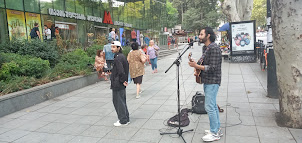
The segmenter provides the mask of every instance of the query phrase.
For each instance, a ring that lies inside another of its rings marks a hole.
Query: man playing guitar
[[[201,59],[197,63],[193,60],[192,59],[189,63],[190,66],[195,68],[197,70],[195,71],[202,70],[201,74],[195,72],[195,75],[200,76],[202,80],[200,82],[204,84],[205,102],[205,108],[208,114],[210,122],[210,130],[205,130],[205,134],[206,134],[202,139],[205,141],[213,141],[220,140],[220,137],[223,135],[220,126],[219,111],[216,103],[216,99],[219,87],[221,83],[221,69],[222,57],[220,48],[219,48],[215,42],[216,35],[215,34],[211,28],[207,27],[201,30],[199,37],[201,43],[204,43],[203,50],[203,55]]]

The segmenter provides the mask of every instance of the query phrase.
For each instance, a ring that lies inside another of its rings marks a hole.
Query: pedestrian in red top
[[[136,34],[136,33],[134,29],[133,30],[131,33],[131,37],[133,42],[136,42],[136,37],[137,39]]]

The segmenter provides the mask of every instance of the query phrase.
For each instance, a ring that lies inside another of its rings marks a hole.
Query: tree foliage
[[[262,26],[266,25],[266,17],[267,11],[266,0],[254,0],[253,5],[252,17],[251,18],[252,20],[256,20],[256,23],[257,27],[260,26],[264,27]]]
[[[217,0],[184,0],[188,3],[184,3],[183,1],[179,0],[173,0],[177,5],[178,7],[179,3],[181,8],[179,11],[184,12],[183,15],[183,20],[182,24],[184,29],[194,31],[206,26],[211,27],[213,28],[218,26],[219,24],[219,20],[221,16],[217,2]]]

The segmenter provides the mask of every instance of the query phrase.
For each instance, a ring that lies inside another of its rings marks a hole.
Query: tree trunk
[[[280,106],[280,115],[277,120],[282,122],[282,124],[288,127],[298,128],[302,128],[302,29],[301,25],[302,21],[301,17],[302,15],[302,1],[294,0],[272,0],[272,19],[273,41],[273,45],[275,53],[277,68],[277,75],[280,94],[279,104]]]
[[[243,21],[250,20],[252,12],[253,4],[253,0],[224,0],[224,1],[222,4],[222,9],[223,13],[227,16],[228,20],[228,21],[232,22]]]

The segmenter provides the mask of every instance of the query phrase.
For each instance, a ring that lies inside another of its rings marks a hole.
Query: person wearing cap
[[[109,39],[108,42],[108,44],[104,45],[104,46],[103,50],[105,54],[105,58],[107,66],[107,67],[109,70],[112,69],[112,65],[114,58],[114,54],[111,50],[111,44],[113,40],[111,39]]]
[[[129,124],[130,122],[129,118],[129,114],[126,102],[126,86],[128,85],[127,80],[128,82],[129,65],[125,56],[123,55],[122,50],[121,43],[118,41],[113,41],[111,45],[112,54],[113,53],[115,53],[114,58],[112,72],[110,80],[111,80],[111,86],[113,98],[113,103],[119,120],[113,124],[115,125],[113,126],[124,126]]]

